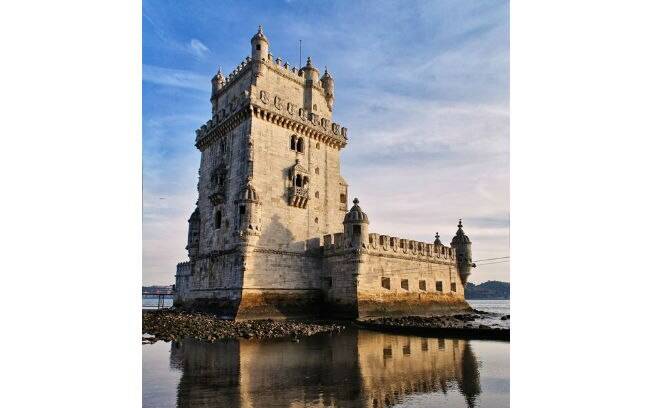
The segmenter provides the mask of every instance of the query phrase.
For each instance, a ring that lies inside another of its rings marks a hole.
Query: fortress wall
[[[464,299],[464,293],[455,264],[451,261],[439,260],[412,254],[375,251],[364,252],[362,267],[358,277],[357,294],[359,317],[403,315],[426,315],[438,313],[455,312],[470,308]],[[437,290],[436,282],[441,282],[441,290]]]
[[[242,298],[237,315],[237,319],[274,318],[303,317],[314,316],[318,314],[323,300],[321,288],[321,261],[319,257],[303,253],[256,248],[247,253],[243,284]]]
[[[326,302],[325,306],[330,315],[346,318],[354,318],[358,316],[357,305],[357,284],[356,277],[359,267],[359,256],[354,250],[331,252],[323,259],[323,282],[324,298]],[[341,236],[344,234],[335,234]]]

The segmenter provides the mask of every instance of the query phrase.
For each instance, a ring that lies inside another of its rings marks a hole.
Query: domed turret
[[[250,240],[260,235],[260,209],[261,203],[255,189],[252,185],[250,179],[248,179],[247,183],[238,195],[237,199],[233,202],[238,206],[237,219],[237,230],[242,238]]]
[[[440,237],[438,232],[436,232],[435,238],[434,245],[438,245],[441,246],[442,244],[441,240],[440,242]]]
[[[311,57],[307,58],[306,66],[302,67],[300,71],[302,71],[304,76],[305,77],[307,81],[311,81],[315,82],[318,81],[319,77],[319,71],[313,66],[311,61]]]
[[[252,59],[259,61],[266,58],[268,54],[269,48],[269,44],[268,40],[264,34],[263,31],[262,25],[259,25],[257,33],[253,36],[251,40],[252,50]]]
[[[345,215],[343,223],[344,224],[345,244],[348,247],[354,247],[359,248],[367,246],[368,238],[368,226],[369,222],[367,214],[363,212],[359,205],[359,201],[356,197],[353,201],[354,204],[347,214]]]
[[[217,95],[220,89],[224,87],[226,80],[219,68],[218,71],[211,81],[212,87],[211,100],[213,116],[217,115],[218,105],[218,97]]]
[[[330,111],[332,111],[334,103],[334,80],[328,71],[326,66],[324,74],[321,79],[322,87],[324,89],[327,105]]]
[[[456,249],[457,262],[458,270],[462,284],[465,285],[470,274],[470,269],[475,266],[472,261],[471,242],[468,236],[467,237],[463,230],[462,220],[460,218],[458,225],[458,229],[456,234],[451,241],[451,247]]]
[[[201,225],[201,219],[200,212],[198,206],[191,215],[188,221],[189,225],[188,236],[188,242],[186,247],[190,260],[193,261],[197,255],[199,250],[200,229]]]

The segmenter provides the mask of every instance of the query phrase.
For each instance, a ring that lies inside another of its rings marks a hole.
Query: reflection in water
[[[348,330],[338,335],[323,334],[302,339],[299,343],[283,340],[264,341],[232,340],[211,344],[190,340],[171,344],[170,365],[182,371],[177,393],[177,407],[184,407],[388,407],[403,402],[409,397],[428,393],[448,398],[450,393],[462,394],[465,402],[460,399],[462,406],[474,407],[481,390],[478,363],[469,342],[460,340],[414,337],[363,331]],[[447,406],[455,406],[453,399],[446,399]]]

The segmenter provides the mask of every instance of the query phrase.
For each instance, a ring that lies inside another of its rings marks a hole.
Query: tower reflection
[[[389,407],[398,404],[408,396],[429,393],[458,393],[464,396],[465,406],[474,407],[477,396],[481,393],[478,364],[470,344],[463,340],[414,337],[363,331],[348,330],[338,335],[318,335],[306,338],[297,343],[286,340],[259,341],[243,340],[231,340],[212,344],[191,340],[172,343],[170,364],[182,371],[177,393],[177,407]]]

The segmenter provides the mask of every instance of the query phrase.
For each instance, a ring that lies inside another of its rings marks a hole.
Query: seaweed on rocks
[[[345,329],[345,325],[338,322],[324,321],[294,320],[254,320],[242,321],[224,320],[206,313],[187,312],[170,309],[151,311],[142,311],[142,322],[143,344],[159,340],[169,341],[182,339],[188,337],[210,342],[229,338],[264,339],[288,337],[297,338],[324,332],[338,332]],[[147,333],[152,337],[144,337]]]

